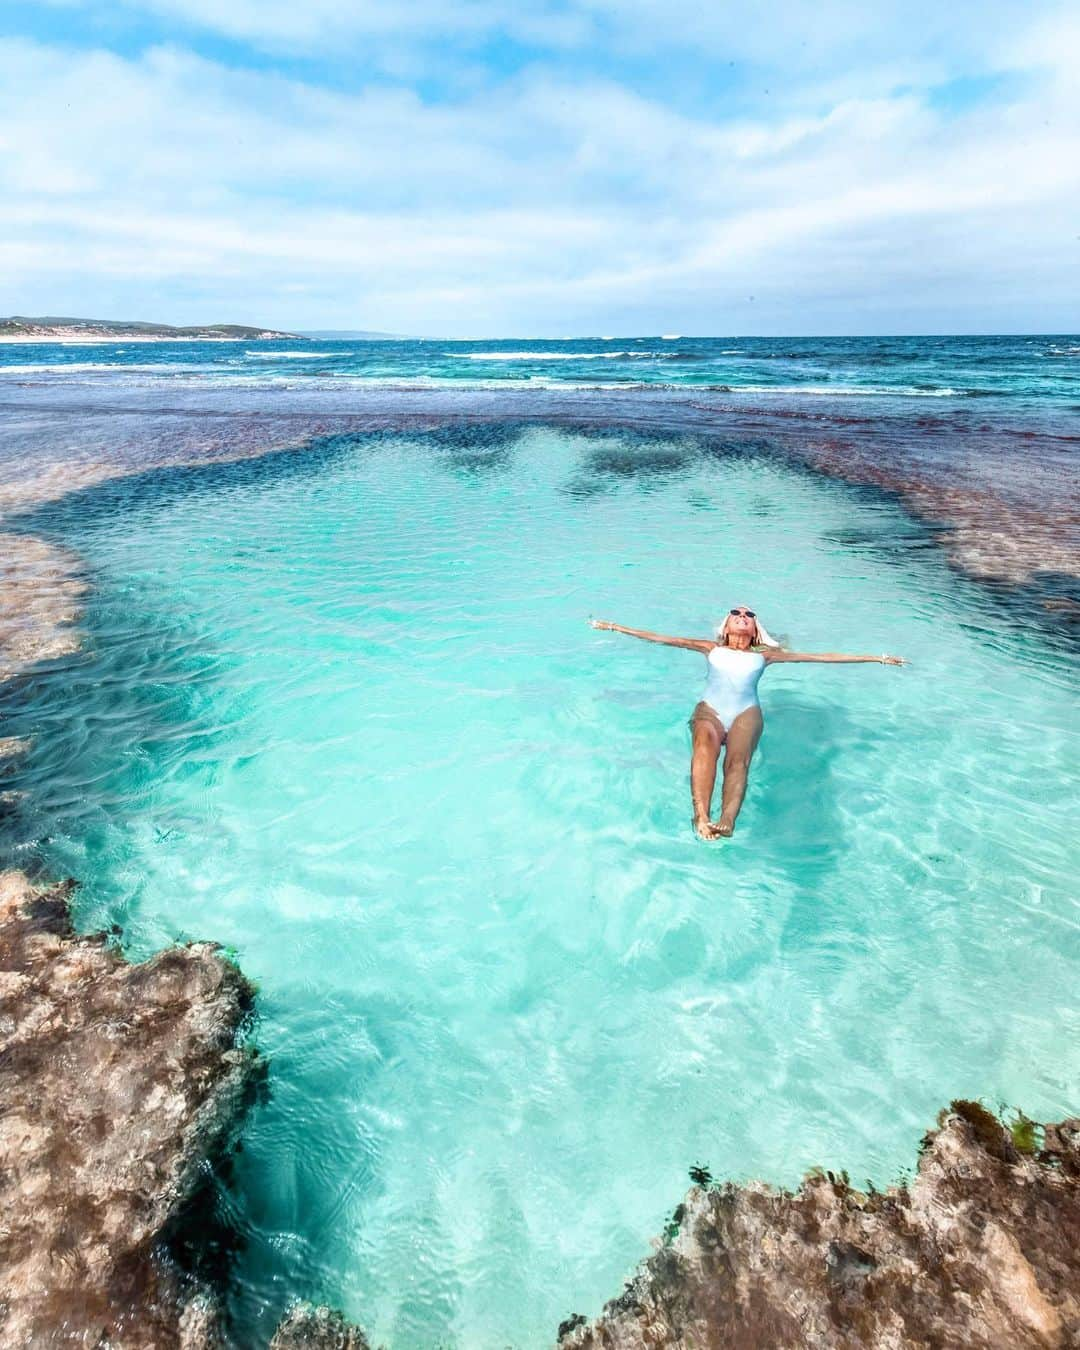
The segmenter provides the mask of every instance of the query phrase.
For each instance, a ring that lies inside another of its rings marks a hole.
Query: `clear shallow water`
[[[31,684],[8,726],[39,738],[17,784],[31,793],[7,843],[82,878],[81,923],[120,923],[134,956],[189,935],[224,941],[261,986],[258,1043],[270,1054],[272,1095],[251,1122],[231,1201],[246,1236],[234,1307],[242,1342],[258,1341],[291,1294],[338,1302],[391,1346],[546,1344],[569,1311],[594,1312],[621,1284],[702,1160],[717,1174],[791,1182],[814,1163],[885,1182],[913,1160],[917,1139],[949,1096],[971,1094],[1018,1103],[1037,1117],[1074,1109],[1080,1061],[1075,818],[1075,670],[956,575],[895,505],[762,459],[706,453],[689,441],[494,429],[340,440],[318,452],[207,470],[176,471],[94,490],[28,522],[79,549],[95,584],[86,657]],[[704,680],[700,657],[592,632],[587,616],[701,635],[732,601],[745,599],[801,648],[902,652],[910,668],[774,668],[761,683],[767,726],[736,838],[707,847],[689,832],[686,719]]]

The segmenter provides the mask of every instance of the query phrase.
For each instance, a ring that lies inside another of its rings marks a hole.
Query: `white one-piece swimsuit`
[[[758,706],[757,685],[765,666],[765,659],[761,653],[717,646],[712,648],[707,657],[708,667],[707,682],[702,698],[714,711],[726,730],[730,728],[735,718],[748,708]]]

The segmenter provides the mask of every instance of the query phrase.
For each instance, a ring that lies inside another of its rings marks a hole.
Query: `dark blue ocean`
[[[92,381],[106,375],[205,383],[284,384],[313,381],[332,386],[370,382],[407,386],[451,383],[499,387],[546,384],[592,387],[674,386],[747,394],[953,399],[991,397],[1013,400],[1045,399],[1075,404],[1080,397],[1080,338],[1071,336],[787,338],[661,336],[546,339],[342,341],[127,343],[96,345],[7,345],[0,347],[0,368],[9,378],[43,380],[56,376]]]

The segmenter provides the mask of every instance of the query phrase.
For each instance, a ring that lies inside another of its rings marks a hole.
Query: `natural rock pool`
[[[270,1097],[254,1114],[223,1207],[243,1234],[232,1311],[241,1341],[259,1344],[294,1293],[328,1299],[393,1347],[546,1344],[568,1310],[594,1314],[642,1254],[698,1160],[718,1175],[791,1182],[816,1163],[883,1183],[896,1175],[942,1102],[963,1094],[1017,1103],[1044,1120],[1073,1109],[1080,1055],[1078,912],[1067,886],[1080,861],[1069,778],[1079,755],[1073,666],[1010,606],[951,571],[925,530],[887,499],[706,439],[496,427],[334,438],[296,455],[146,474],[79,492],[18,522],[80,555],[90,584],[84,653],[21,688],[4,733],[36,739],[13,784],[28,795],[6,820],[7,844],[34,844],[51,871],[81,878],[80,924],[121,929],[135,957],[187,936],[225,942],[260,988],[257,1041],[270,1057]],[[748,602],[798,649],[902,653],[908,668],[796,666],[768,671],[761,686],[766,728],[735,839],[705,846],[689,830],[687,718],[704,682],[701,657],[591,631],[588,616],[703,637],[734,601]]]

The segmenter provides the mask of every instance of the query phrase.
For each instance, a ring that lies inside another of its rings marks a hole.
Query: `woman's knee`
[[[723,739],[718,728],[710,721],[704,718],[696,718],[692,725],[692,742],[695,752],[699,749],[707,749],[715,753],[719,752]]]
[[[717,739],[702,736],[701,738],[695,737],[692,749],[692,763],[711,763],[714,767],[720,758],[721,747]]]

